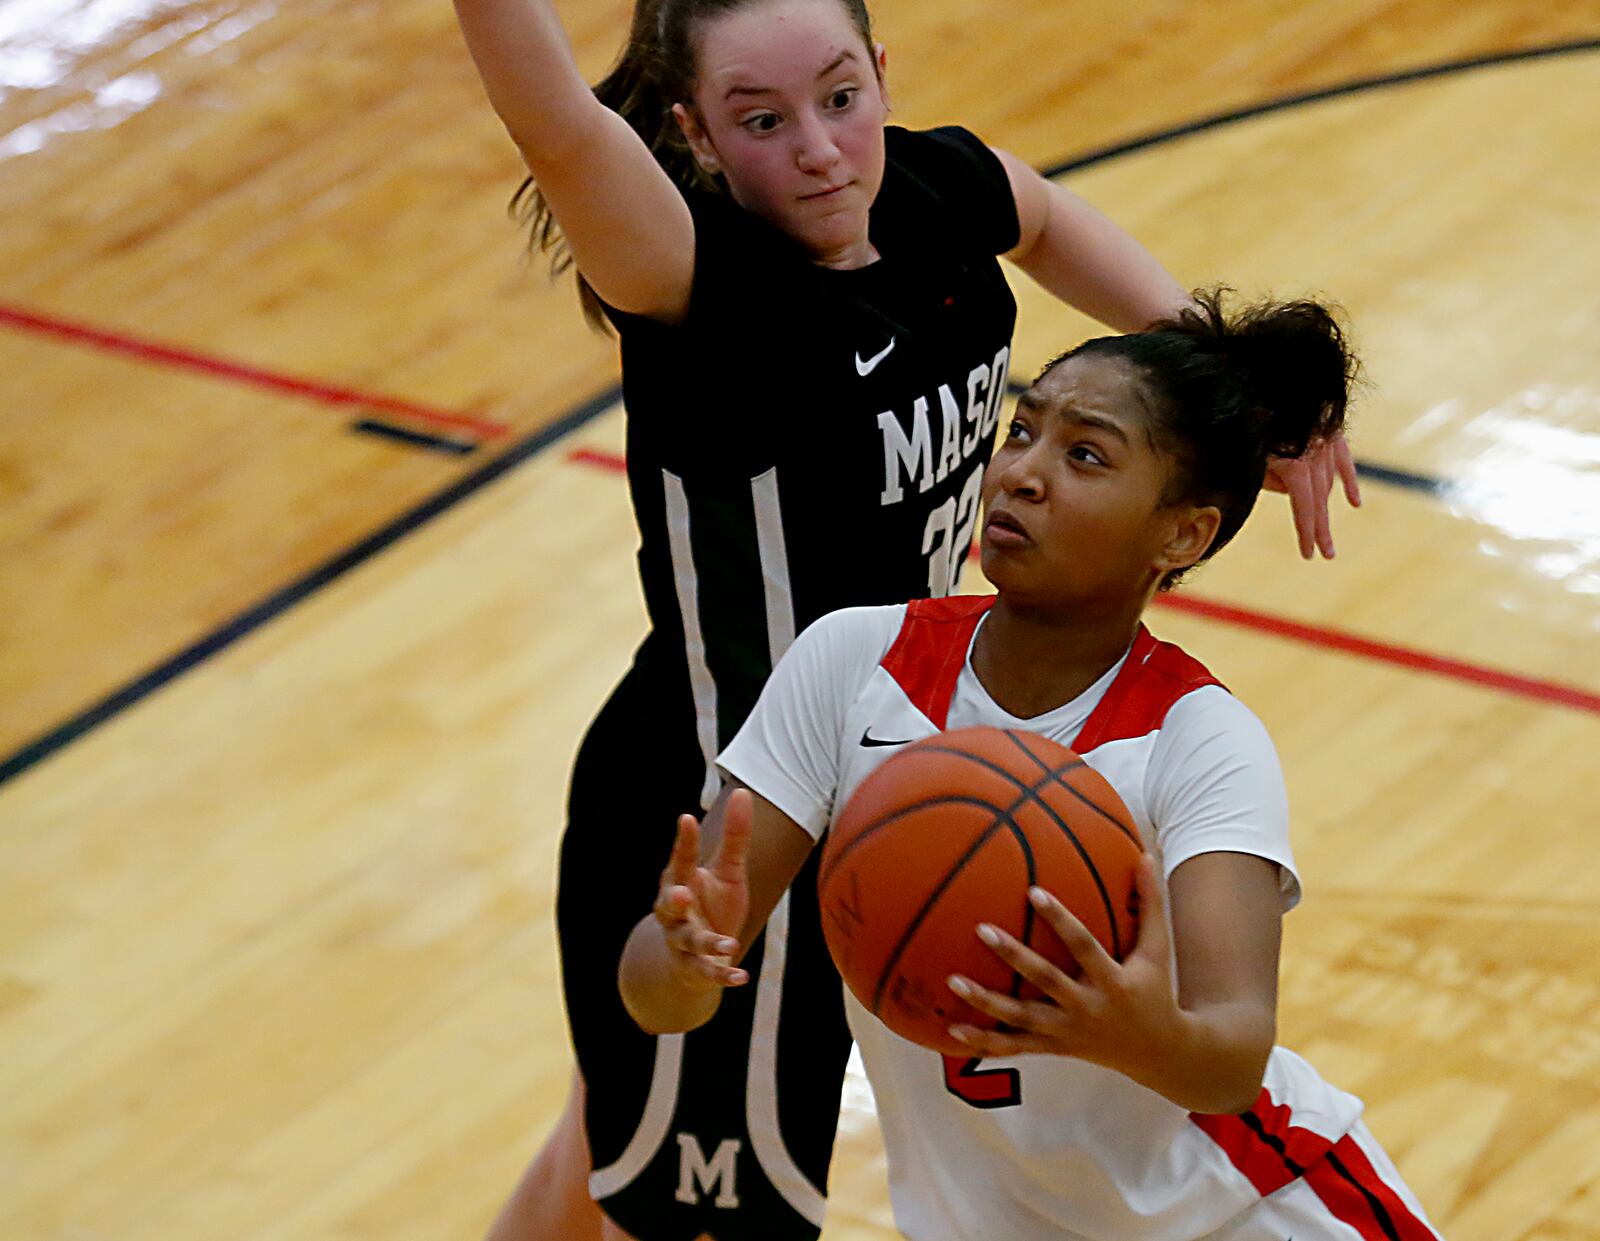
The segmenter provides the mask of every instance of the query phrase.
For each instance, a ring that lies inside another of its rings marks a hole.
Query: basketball
[[[1122,959],[1136,935],[1135,873],[1143,849],[1130,814],[1109,783],[1071,750],[1038,734],[982,726],[948,732],[913,743],[872,772],[857,788],[828,832],[819,873],[819,896],[826,942],[840,972],[855,997],[896,1034],[936,1051],[955,1057],[972,1053],[947,1033],[955,1022],[991,1029],[997,1023],[953,994],[946,980],[957,972],[994,991],[1026,998],[1039,994],[976,937],[976,927],[985,921],[1001,928],[1073,976],[1077,965],[1026,897],[1032,884],[1047,889],[1078,917],[1112,957]]]

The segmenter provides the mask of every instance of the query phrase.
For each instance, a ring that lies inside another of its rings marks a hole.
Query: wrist
[[[1227,1008],[1195,1011],[1176,1008],[1166,1052],[1150,1062],[1151,1079],[1140,1081],[1180,1106],[1199,1114],[1236,1114],[1247,1110],[1259,1095],[1272,1039],[1258,1039],[1253,1013]]]
[[[625,1008],[639,1027],[651,1034],[677,1033],[693,1029],[709,1020],[720,1004],[722,988],[713,981],[684,968],[681,958],[667,943],[660,923],[652,914],[641,920],[629,937],[618,966],[618,988]]]

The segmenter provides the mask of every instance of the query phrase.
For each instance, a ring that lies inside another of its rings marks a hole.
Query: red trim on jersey
[[[1303,1174],[1306,1168],[1327,1153],[1331,1143],[1312,1131],[1298,1128],[1291,1124],[1292,1111],[1288,1106],[1275,1103],[1264,1087],[1249,1111],[1240,1115],[1191,1114],[1191,1120],[1216,1143],[1263,1197],[1269,1195]]]
[[[976,627],[995,601],[995,596],[955,596],[916,600],[908,604],[902,627],[882,664],[914,705],[941,731],[945,728],[951,700]],[[1082,755],[1107,742],[1144,736],[1160,726],[1172,705],[1187,693],[1207,685],[1222,685],[1204,666],[1173,644],[1159,641],[1141,623],[1125,664],[1069,748]]]
[[[1356,1231],[1366,1241],[1438,1241],[1432,1229],[1415,1214],[1382,1178],[1359,1145],[1347,1134],[1336,1142],[1293,1124],[1289,1106],[1276,1104],[1264,1087],[1251,1109],[1240,1115],[1191,1115],[1190,1120],[1212,1139],[1263,1198],[1298,1179],[1303,1179],[1335,1217]]]
[[[1144,736],[1160,727],[1170,707],[1186,694],[1207,685],[1222,685],[1202,664],[1171,643],[1159,641],[1141,624],[1125,664],[1069,748],[1084,755],[1108,742]]]
[[[1372,1165],[1365,1152],[1352,1138],[1346,1136],[1337,1143],[1327,1157],[1308,1170],[1305,1179],[1334,1216],[1354,1228],[1369,1241],[1440,1241],[1435,1231],[1412,1211]]]
[[[941,731],[945,728],[949,707],[976,626],[994,602],[994,596],[953,596],[939,599],[922,599],[909,602],[901,630],[881,664],[906,694],[911,703]]]

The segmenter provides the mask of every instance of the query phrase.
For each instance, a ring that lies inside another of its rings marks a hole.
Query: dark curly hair
[[[1201,563],[1229,543],[1247,518],[1262,487],[1270,457],[1295,458],[1305,453],[1312,442],[1341,431],[1360,366],[1332,309],[1317,300],[1263,301],[1232,310],[1226,304],[1232,290],[1222,287],[1196,291],[1194,305],[1137,333],[1091,339],[1050,362],[1042,375],[1069,358],[1087,355],[1118,357],[1134,368],[1151,414],[1153,441],[1177,463],[1162,502],[1217,506],[1222,522]],[[1182,570],[1168,574],[1161,587],[1168,590],[1182,577]]]

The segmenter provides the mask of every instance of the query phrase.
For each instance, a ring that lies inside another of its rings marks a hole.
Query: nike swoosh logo
[[[891,337],[890,342],[878,353],[868,360],[862,361],[858,351],[855,355],[855,364],[859,376],[866,377],[883,361],[894,348],[897,338]]]
[[[865,730],[859,744],[863,747],[892,747],[910,744],[913,739],[895,740],[876,738],[870,736],[870,728]]]

